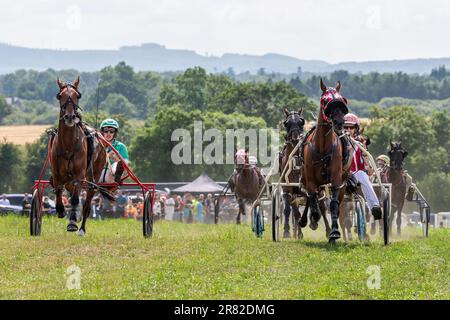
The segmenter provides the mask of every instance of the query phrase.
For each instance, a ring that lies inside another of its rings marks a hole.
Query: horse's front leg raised
[[[318,227],[318,222],[320,218],[321,212],[320,214],[320,209],[318,203],[318,194],[317,192],[313,192],[308,195],[311,213],[310,218],[310,222],[309,226],[312,230],[316,230]]]

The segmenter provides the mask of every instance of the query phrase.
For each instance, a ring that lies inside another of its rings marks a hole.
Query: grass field
[[[15,144],[21,145],[25,145],[25,143],[31,143],[38,139],[43,132],[47,129],[53,125],[18,125],[16,126],[0,126],[0,138],[2,142],[5,138],[7,142],[11,142]]]
[[[386,248],[378,237],[368,243],[352,242],[346,243],[342,241],[331,248],[323,238],[323,232],[305,231],[305,240],[285,240],[275,244],[271,240],[270,230],[266,230],[263,239],[256,239],[248,225],[188,225],[177,222],[156,222],[154,238],[143,239],[141,223],[128,220],[87,221],[87,235],[83,238],[65,231],[66,221],[55,218],[45,218],[41,237],[30,237],[27,218],[10,215],[0,218],[0,299],[7,299],[450,299],[449,279],[450,229],[431,229],[429,239],[422,239],[421,230],[408,229],[404,238],[395,240]],[[81,290],[67,290],[67,267],[77,265],[81,271]],[[380,289],[369,289],[367,283],[369,276],[367,269],[371,265],[379,266],[381,279]]]

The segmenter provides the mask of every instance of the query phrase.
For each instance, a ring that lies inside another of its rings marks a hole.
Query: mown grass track
[[[0,218],[0,299],[7,299],[450,299],[449,279],[450,229],[431,229],[429,238],[423,240],[420,229],[406,229],[406,237],[396,240],[386,248],[378,237],[368,243],[340,241],[335,247],[330,247],[324,238],[323,231],[313,232],[306,228],[305,240],[286,240],[276,243],[271,242],[269,225],[262,240],[254,237],[249,225],[188,225],[175,222],[156,222],[154,238],[143,239],[141,223],[128,220],[87,221],[87,235],[83,238],[65,231],[66,221],[55,218],[44,218],[42,237],[29,237],[28,219],[11,215]],[[81,270],[81,290],[70,290],[66,288],[67,268],[76,264]],[[381,272],[381,286],[379,290],[367,288],[367,280],[369,275],[366,271],[370,265],[379,265]]]

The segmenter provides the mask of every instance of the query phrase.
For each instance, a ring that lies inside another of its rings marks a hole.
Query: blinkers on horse
[[[396,170],[400,170],[402,169],[404,160],[408,154],[408,152],[402,148],[401,144],[401,140],[400,142],[396,142],[394,143],[390,142],[391,149],[388,151],[388,155],[390,159],[390,167]]]
[[[81,99],[82,95],[78,90],[73,84],[68,83],[61,87],[56,97],[60,102],[60,120],[64,120],[67,126],[73,126],[80,121],[76,121],[76,117],[81,121],[81,117],[77,110],[82,108],[78,104],[78,100]],[[72,97],[70,89],[74,90],[76,94],[76,102]],[[64,89],[67,96],[66,101],[62,102]],[[70,106],[73,108],[68,108]]]
[[[283,123],[285,128],[286,128],[287,134],[287,140],[292,143],[295,143],[299,141],[303,132],[303,128],[305,123],[305,121],[302,116],[303,110],[303,109],[298,110],[300,111],[293,111],[289,112],[286,108],[284,111],[287,117],[284,121]]]

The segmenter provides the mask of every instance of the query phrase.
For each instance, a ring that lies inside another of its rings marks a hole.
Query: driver
[[[124,170],[123,163],[113,150],[109,147],[106,148],[107,154],[107,161],[109,158],[109,162],[106,163],[101,175],[100,182],[112,183],[113,182],[120,184],[122,175]],[[125,160],[126,164],[130,163],[129,162],[129,157],[127,147],[123,143],[116,139],[117,133],[118,135],[119,125],[117,121],[113,119],[106,119],[100,124],[100,129],[102,134],[109,143],[117,150],[121,157]]]
[[[350,173],[355,180],[360,183],[362,191],[369,207],[375,220],[381,220],[382,214],[378,198],[375,193],[372,184],[369,179],[369,177],[365,170],[365,162],[363,157],[363,153],[359,146],[355,144],[354,147],[355,152],[354,153],[351,166]],[[358,117],[351,113],[349,113],[344,116],[344,131],[351,137],[356,140],[359,140],[358,136],[360,121]]]

